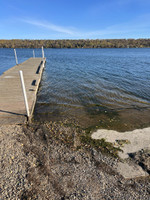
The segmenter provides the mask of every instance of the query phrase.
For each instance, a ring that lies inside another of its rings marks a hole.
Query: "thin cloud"
[[[120,37],[120,36],[124,38],[128,37],[129,34],[134,35],[142,33],[144,31],[146,31],[148,34],[150,27],[150,23],[148,19],[149,19],[150,15],[148,14],[144,16],[140,16],[129,22],[125,23],[108,26],[106,28],[98,30],[89,31],[81,30],[74,28],[67,28],[50,23],[36,20],[31,20],[22,19],[21,21],[26,23],[29,24],[36,26],[40,28],[46,28],[46,29],[54,31],[55,35],[54,37],[63,38],[67,38],[76,39],[81,38],[85,39],[90,38],[111,38]],[[52,35],[52,32],[48,34]]]
[[[61,33],[63,33],[67,34],[72,35],[74,34],[73,30],[60,26],[56,25],[51,23],[45,22],[34,20],[28,20],[22,19],[21,21],[25,22],[25,23],[29,24],[43,28],[44,28],[54,31]]]

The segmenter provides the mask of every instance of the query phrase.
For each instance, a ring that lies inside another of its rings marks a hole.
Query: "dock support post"
[[[14,51],[16,61],[16,65],[18,65],[18,62],[16,50],[15,48]]]
[[[44,50],[42,45],[42,57],[44,60]]]
[[[35,58],[35,51],[33,49],[33,58]]]
[[[29,108],[27,98],[25,87],[23,75],[23,72],[21,70],[19,71],[20,77],[22,88],[24,99],[26,110],[27,116],[29,119],[30,114],[29,113]]]

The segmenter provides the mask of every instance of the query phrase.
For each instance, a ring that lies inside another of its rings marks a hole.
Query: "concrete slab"
[[[139,165],[133,164],[131,166],[131,164],[119,162],[117,168],[117,172],[121,174],[125,179],[137,178],[142,177],[149,176],[149,174],[142,169]]]
[[[32,117],[32,115],[36,100],[36,96],[41,78],[43,70],[45,63],[45,59],[39,58],[30,58],[24,62],[11,68],[5,72],[0,76],[0,125],[5,124],[18,124],[25,123],[26,119],[26,112],[25,108],[23,95],[22,91],[20,78],[19,74],[19,70],[22,70],[23,72],[24,79],[27,95],[29,105],[29,109]]]
[[[120,132],[112,130],[110,130],[100,129],[93,133],[92,133],[91,137],[94,139],[103,139],[101,138],[107,139],[105,140],[114,144],[114,146],[120,147],[123,151],[124,152],[119,152],[119,156],[123,159],[128,158],[129,156],[129,154],[137,152],[141,150],[142,149],[150,149],[150,127],[146,128],[140,129],[137,129],[132,131]]]
[[[130,162],[129,164],[129,160],[126,158],[129,158],[129,154],[137,152],[141,150],[142,149],[150,149],[150,127],[142,129],[137,129],[132,131],[122,132],[111,130],[100,129],[93,133],[92,133],[91,137],[94,139],[100,139],[104,138],[107,141],[113,143],[114,146],[120,147],[123,151],[124,152],[119,152],[119,154],[120,158],[124,159],[124,162],[119,162],[116,169],[118,173],[120,173],[123,177],[127,179],[141,177],[149,176],[149,174],[145,171],[142,168],[142,167],[137,164],[133,162]]]

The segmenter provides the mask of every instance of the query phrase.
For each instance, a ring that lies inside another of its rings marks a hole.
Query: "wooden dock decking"
[[[24,62],[15,66],[11,68],[5,72],[0,76],[0,125],[7,124],[20,124],[25,123],[27,119],[26,115],[26,111],[25,107],[23,94],[21,84],[19,73],[19,70],[22,70],[24,78],[25,85],[27,96],[29,106],[30,116],[31,118],[33,112],[36,101],[36,96],[41,78],[43,70],[45,63],[46,60],[42,58],[30,58]]]

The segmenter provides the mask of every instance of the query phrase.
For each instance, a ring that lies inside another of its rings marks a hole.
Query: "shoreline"
[[[148,108],[141,108],[117,110],[113,109],[112,110],[107,108],[100,110],[97,111],[97,108],[94,108],[91,112],[86,106],[86,110],[84,110],[84,107],[79,109],[79,110],[74,108],[68,112],[67,111],[61,112],[61,108],[60,107],[59,117],[55,114],[55,110],[52,112],[43,112],[42,114],[42,107],[38,106],[37,102],[36,105],[33,117],[33,121],[38,122],[43,122],[41,123],[52,121],[60,122],[58,121],[65,120],[76,121],[81,128],[86,131],[89,132],[95,131],[99,129],[105,129],[117,131],[122,132],[128,131],[132,131],[136,129],[141,129],[145,128],[150,127],[150,114],[149,116],[150,109]],[[51,108],[47,107],[47,111]],[[67,112],[67,116],[65,112]],[[41,112],[37,111],[40,110]],[[50,106],[53,107],[53,105]]]

